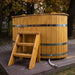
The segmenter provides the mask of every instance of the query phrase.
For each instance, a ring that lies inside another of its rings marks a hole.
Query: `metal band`
[[[64,27],[68,25],[66,24],[41,24],[39,25],[13,25],[13,27],[35,27],[46,26],[44,27],[53,26],[60,26]]]
[[[52,44],[48,44],[44,43],[40,45],[44,46],[52,46],[63,45],[67,44],[67,42],[63,43],[58,43]]]
[[[13,25],[13,27],[25,27],[25,25]]]
[[[15,41],[12,41],[12,43],[15,43]]]
[[[64,52],[66,53],[54,54],[41,54],[41,56],[58,56],[65,55],[69,52]]]
[[[64,43],[60,43],[50,44],[42,43],[39,45],[46,46],[53,46],[64,45],[68,43],[66,42]],[[12,42],[15,43],[15,41]]]

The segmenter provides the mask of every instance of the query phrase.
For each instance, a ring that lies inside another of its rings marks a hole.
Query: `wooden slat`
[[[33,43],[19,43],[16,45],[23,46],[33,46],[35,44]]]
[[[31,54],[27,54],[21,53],[14,53],[13,55],[16,57],[22,57],[27,58],[31,58]]]

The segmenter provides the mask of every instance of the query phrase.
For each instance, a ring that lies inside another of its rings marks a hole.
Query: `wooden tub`
[[[13,43],[14,43],[16,39],[17,33],[22,32],[40,32],[41,34],[41,43],[39,48],[41,52],[41,58],[45,58],[43,59],[47,58],[47,59],[49,58],[54,59],[63,58],[67,56],[68,49],[67,48],[67,39],[68,41],[67,35],[67,31],[68,33],[67,28],[67,16],[69,15],[62,13],[52,13],[54,14],[50,14],[36,15],[26,15],[14,16],[12,17],[13,25]],[[32,52],[28,50],[31,49],[32,51],[32,48],[25,48],[24,46],[25,52]],[[34,38],[33,36],[29,36],[24,40],[27,40],[28,37],[30,37],[30,40],[33,40]]]

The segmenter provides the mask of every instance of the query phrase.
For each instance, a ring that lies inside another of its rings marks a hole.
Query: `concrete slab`
[[[7,66],[11,53],[12,49],[12,45],[6,45],[0,46],[0,64],[3,69],[7,75],[47,75],[48,73],[55,72],[61,70],[70,66],[75,66],[75,39],[71,40],[69,40],[68,45],[69,43],[68,50],[69,48],[68,57],[65,58],[60,60],[52,60],[52,62],[58,65],[58,68],[56,69],[53,68],[49,65],[47,60],[43,60],[39,63],[36,63],[35,69],[34,67],[32,70],[28,70],[29,60],[30,59],[25,59],[22,61],[16,60],[16,63],[13,65],[9,67]]]

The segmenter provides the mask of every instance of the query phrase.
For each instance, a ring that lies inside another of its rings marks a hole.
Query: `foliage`
[[[8,17],[14,15],[18,15],[23,13],[23,9],[25,12],[26,8],[26,5],[24,1],[22,0],[3,0],[2,3],[2,11],[3,17],[7,17],[6,16]],[[19,13],[18,14],[18,12],[19,12]]]
[[[34,13],[37,14],[43,14],[45,10],[45,6],[46,8],[44,1],[37,1],[34,5],[34,9],[35,9]]]
[[[67,12],[69,8],[70,0],[27,0],[30,2],[34,2],[36,5],[38,2],[38,8],[34,11],[36,11],[40,8],[42,7],[40,4],[42,1],[43,5],[43,9],[44,9],[42,13],[46,13],[57,12],[62,12],[67,13]],[[42,8],[40,11],[41,13]],[[37,11],[37,13],[38,13],[38,12]]]
[[[8,33],[9,31],[8,35],[11,36],[12,36],[12,21],[9,21],[9,28]]]
[[[10,23],[11,21],[11,16],[19,15],[24,14],[26,13],[27,15],[27,3],[23,0],[0,0],[0,5],[1,9],[0,16],[2,15],[3,20],[6,20],[8,23],[9,24],[8,29],[8,35],[11,35],[11,31],[12,33],[11,29],[12,23]]]
[[[45,0],[46,6],[45,12],[47,13],[54,12],[62,12],[67,13],[67,12],[69,8],[70,0]]]
[[[22,14],[27,13],[27,10],[30,10],[28,6],[27,8],[27,4],[26,1],[31,3],[32,4],[37,4],[38,7],[35,9],[35,13],[41,13],[39,12],[44,13],[58,12],[65,12],[66,13],[69,7],[70,1],[71,0],[3,0],[2,3],[2,9],[3,13],[2,11],[3,17],[9,16],[7,17],[14,15],[18,15]],[[1,6],[1,5],[0,4],[0,6]],[[33,9],[33,11],[34,11],[34,10]]]

